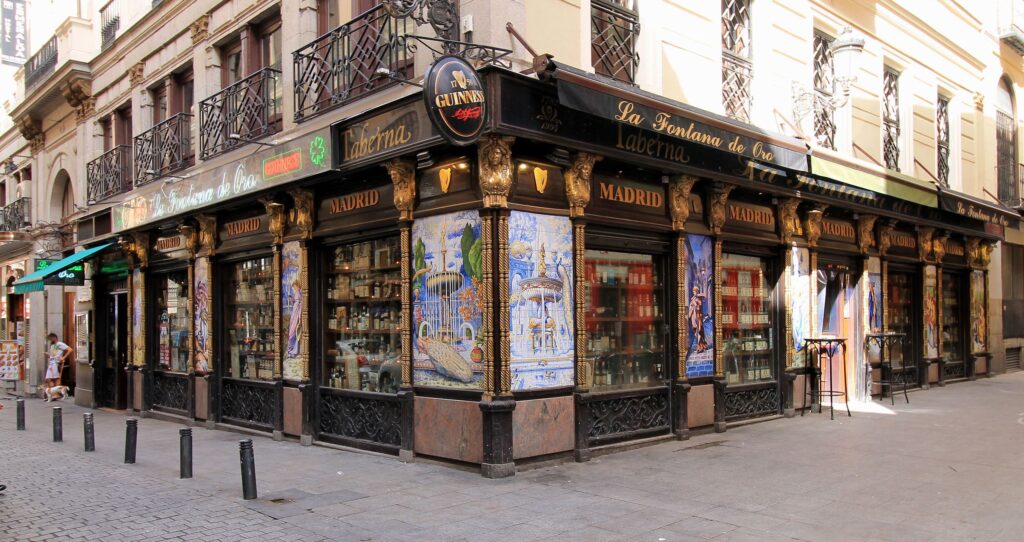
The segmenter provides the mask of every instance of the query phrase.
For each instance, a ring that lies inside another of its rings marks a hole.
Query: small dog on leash
[[[50,402],[54,400],[65,400],[68,396],[68,387],[61,385],[59,386],[54,386],[46,388],[42,388],[45,398],[45,402]]]

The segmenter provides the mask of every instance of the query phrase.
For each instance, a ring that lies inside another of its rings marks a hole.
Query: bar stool
[[[846,365],[846,338],[823,337],[821,338],[805,338],[803,342],[803,348],[810,372],[809,376],[804,381],[804,398],[810,397],[812,406],[816,397],[819,401],[825,397],[830,397],[830,419],[834,419],[834,398],[839,397],[845,397],[847,388]],[[818,382],[820,388],[821,365],[822,357],[831,362],[832,357],[841,349],[842,351],[842,366],[844,391],[834,390],[833,381],[833,371],[829,370],[828,391],[813,388],[808,392],[808,379],[813,378]],[[849,407],[849,402],[845,401],[848,417],[852,417]],[[811,356],[810,351],[815,350],[815,355]],[[801,416],[803,416],[806,409],[802,409]]]
[[[898,345],[902,348],[906,335],[902,333],[889,332],[883,333],[869,334],[865,336],[865,356],[868,356],[870,347],[875,344],[879,349],[879,362],[881,370],[881,379],[871,383],[880,385],[883,398],[887,387],[893,407],[894,405],[893,384],[902,384],[905,400],[909,405],[909,397],[907,393],[907,380],[905,375],[900,381],[895,381],[892,359],[892,352],[894,347]],[[907,366],[904,359],[900,367],[904,373]]]

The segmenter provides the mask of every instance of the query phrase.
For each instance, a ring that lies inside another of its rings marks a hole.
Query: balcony
[[[591,59],[595,72],[629,84],[634,84],[639,61],[636,45],[640,29],[638,14],[631,2],[623,0],[591,0]]]
[[[295,121],[301,121],[368,94],[396,84],[398,79],[406,79],[411,76],[413,47],[407,47],[405,36],[415,31],[417,22],[409,17],[395,17],[389,14],[384,5],[378,5],[345,24],[307,44],[293,53],[295,80]]]
[[[131,148],[126,145],[118,145],[87,164],[87,199],[89,206],[116,195],[126,192],[132,187],[131,176]]]
[[[30,208],[30,198],[26,197],[22,197],[7,205],[0,209],[0,231],[10,232],[19,230],[30,225],[31,225]]]
[[[135,166],[135,186],[141,186],[168,174],[184,169],[192,165],[194,161],[194,153],[192,149],[191,133],[192,115],[185,113],[179,113],[154,126],[149,130],[134,138]]]
[[[229,151],[249,141],[259,139],[280,130],[281,118],[281,91],[280,87],[281,71],[271,68],[264,68],[200,102],[200,158],[205,159]]]
[[[119,0],[112,0],[100,9],[101,27],[101,50],[106,50],[114,41],[120,27],[119,4]]]
[[[27,96],[29,90],[35,87],[53,73],[57,64],[58,58],[58,50],[57,37],[55,34],[43,47],[29,58],[25,65],[25,88]]]
[[[1019,53],[1024,54],[1024,0],[1000,0],[998,14],[998,26],[997,30],[1000,40],[1016,50]]]

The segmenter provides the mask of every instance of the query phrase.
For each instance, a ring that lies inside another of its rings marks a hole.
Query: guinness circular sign
[[[486,96],[480,79],[474,68],[462,58],[453,56],[445,56],[438,59],[426,73],[424,85],[424,97],[429,118],[446,140],[457,145],[468,145],[477,141],[485,125],[487,111]]]

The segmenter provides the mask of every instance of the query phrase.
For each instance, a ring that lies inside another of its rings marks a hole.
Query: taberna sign
[[[461,57],[445,56],[440,58],[429,68],[424,81],[424,95],[428,116],[443,137],[454,145],[469,145],[475,143],[483,130],[487,115],[487,100],[482,83],[475,69]]]

